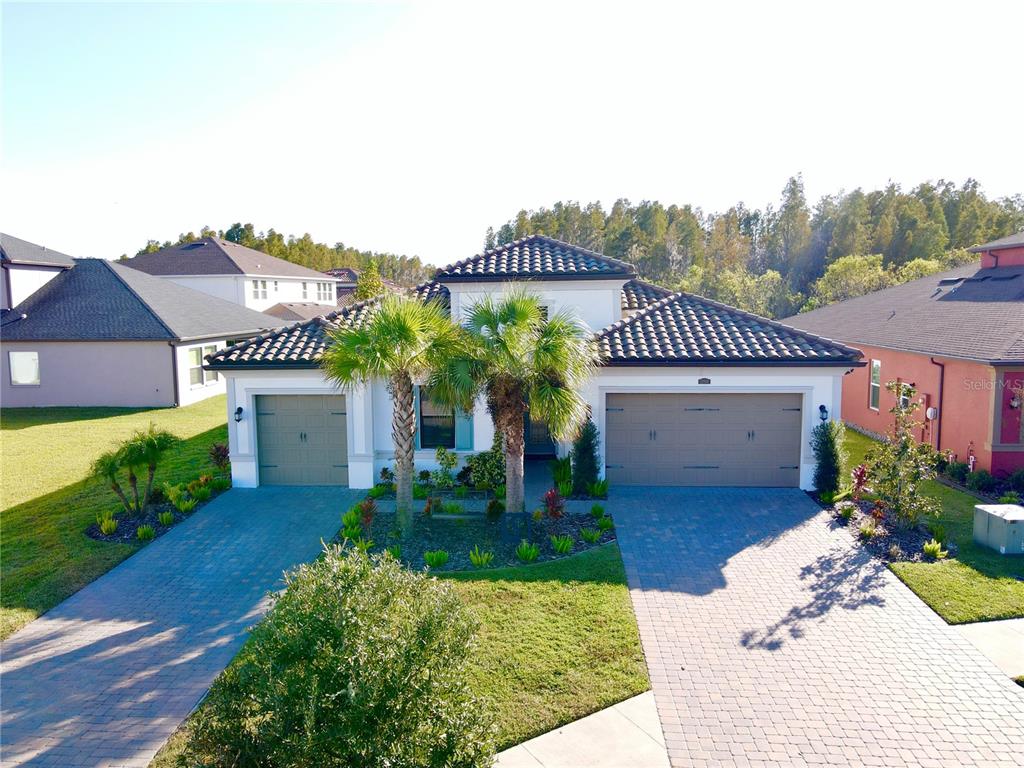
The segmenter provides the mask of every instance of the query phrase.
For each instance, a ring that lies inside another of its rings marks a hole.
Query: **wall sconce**
[[[243,407],[240,406],[235,409],[234,414],[234,420],[236,423],[241,421],[243,417]]]
[[[829,413],[827,408],[823,405],[819,405],[819,417],[822,422],[828,421],[829,417]]]

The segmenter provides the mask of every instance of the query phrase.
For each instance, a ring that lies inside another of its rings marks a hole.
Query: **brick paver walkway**
[[[318,555],[321,537],[329,540],[340,526],[340,512],[359,495],[355,492],[337,488],[264,488],[229,492],[4,642],[0,667],[0,762],[4,766],[145,766],[241,646],[247,630],[266,608],[266,592],[280,585],[281,571]]]
[[[606,506],[616,517],[618,534],[667,746],[674,766],[852,765],[865,766],[1024,766],[1024,693],[953,628],[948,626],[882,565],[869,558],[802,493],[795,490],[725,489],[619,489]]]

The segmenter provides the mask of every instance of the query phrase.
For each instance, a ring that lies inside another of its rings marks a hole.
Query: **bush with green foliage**
[[[562,496],[567,498],[572,496],[573,492],[573,487],[571,481],[565,481],[558,484],[557,487],[558,491]]]
[[[443,503],[442,510],[445,515],[462,515],[464,511],[463,505],[457,501],[451,501]]]
[[[894,396],[895,405],[890,411],[894,416],[893,427],[887,440],[877,443],[866,455],[873,492],[897,527],[905,528],[917,525],[922,519],[938,516],[940,507],[938,500],[924,492],[923,484],[935,477],[935,448],[916,439],[916,432],[922,425],[914,419],[914,412],[920,407],[914,387],[893,380],[885,386]]]
[[[530,563],[536,560],[540,553],[539,546],[522,539],[515,551],[517,558],[524,563]]]
[[[586,543],[593,544],[598,542],[602,534],[601,530],[590,528],[582,528],[580,532],[581,537]]]
[[[505,512],[505,505],[500,499],[489,499],[486,505],[485,513],[487,518],[493,521]]]
[[[588,484],[587,489],[587,494],[594,498],[607,498],[609,485],[607,478],[598,480],[593,483]]]
[[[997,503],[1004,504],[1021,504],[1021,499],[1018,493],[1013,491],[1008,491],[1000,496]]]
[[[470,469],[470,477],[473,486],[479,488],[495,488],[505,482],[505,459],[500,432],[496,430],[492,446],[489,450],[479,452],[467,458],[466,464]]]
[[[230,488],[232,482],[230,477],[215,477],[210,483],[210,487],[213,491],[220,492],[224,491]]]
[[[603,505],[597,504],[592,504],[590,511],[591,516],[595,519],[601,519],[605,514],[605,510]]]
[[[469,558],[472,565],[476,568],[485,568],[490,566],[494,559],[494,553],[490,551],[481,551],[477,544],[469,553]]]
[[[438,446],[435,452],[435,457],[440,468],[430,473],[431,481],[435,487],[445,489],[453,487],[455,483],[454,473],[453,471],[459,460],[457,454],[449,450],[443,446]]]
[[[324,556],[287,574],[285,592],[272,597],[272,611],[253,631],[237,658],[213,684],[203,705],[194,716],[182,764],[222,768],[289,768],[296,766],[343,768],[358,766],[489,768],[494,760],[493,734],[488,705],[474,696],[469,669],[475,626],[449,583],[406,570],[390,556],[372,557],[332,545],[326,548]]]
[[[851,501],[842,501],[835,505],[835,510],[841,519],[847,522],[851,519],[857,507],[855,503]]]
[[[429,550],[424,553],[424,560],[426,565],[431,568],[442,568],[449,562],[449,555],[447,551],[439,549],[440,550]]]
[[[543,518],[543,510],[537,507],[531,514],[532,519],[536,522],[540,522]]]
[[[572,481],[572,461],[570,456],[555,458],[549,462],[552,474],[552,481],[556,486],[568,482],[571,487]]]
[[[140,525],[136,530],[136,536],[141,541],[151,541],[155,536],[155,531],[152,525]]]
[[[945,470],[945,475],[952,480],[962,485],[964,484],[970,471],[970,466],[965,462],[955,461],[951,461],[947,463]]]
[[[877,524],[873,518],[866,518],[862,523],[859,529],[859,536],[866,541],[872,539],[878,534]]]
[[[388,494],[392,489],[390,485],[379,483],[368,489],[367,494],[370,498],[376,499],[380,498]]]
[[[460,499],[467,499],[469,491],[467,487],[461,485],[457,485],[454,490],[454,494],[455,498]]]
[[[398,542],[385,548],[385,552],[392,558],[397,561],[400,561],[401,557],[401,546]]]
[[[379,476],[380,484],[387,486],[392,485],[395,481],[395,473],[389,466],[385,466],[380,469]]]
[[[201,503],[210,499],[212,495],[212,490],[210,486],[201,486],[189,493],[196,502]]]
[[[978,469],[968,474],[966,480],[966,486],[971,490],[980,493],[989,493],[996,489],[997,481],[988,470],[982,469]]]
[[[174,516],[173,512],[169,511],[165,511],[158,514],[158,520],[162,526],[167,527],[171,526],[174,522]]]
[[[412,492],[413,498],[416,500],[422,500],[427,499],[429,495],[429,491],[428,487],[419,483],[413,483]]]
[[[1024,494],[1024,468],[1015,470],[1009,477],[1007,481],[1011,489],[1020,494]]]
[[[375,541],[360,536],[353,541],[353,546],[359,551],[364,554],[368,553],[370,549],[374,546]]]
[[[599,518],[596,522],[597,527],[600,531],[605,532],[612,530],[614,526],[614,524],[611,518],[607,516]]]
[[[845,430],[843,423],[839,421],[827,421],[818,423],[812,431],[811,444],[816,463],[813,478],[814,487],[821,494],[835,494],[840,490],[841,479],[844,475],[847,458],[844,450]]]
[[[571,451],[572,471],[572,487],[574,494],[583,495],[589,492],[590,486],[598,481],[599,473],[598,448],[599,436],[598,429],[592,420],[588,418],[581,428],[575,440]]]
[[[117,530],[118,522],[114,516],[114,512],[109,509],[97,515],[96,520],[99,529],[103,535],[111,535]]]
[[[949,555],[947,551],[943,549],[941,542],[934,538],[923,545],[922,551],[925,558],[931,560],[936,560],[943,559]]]
[[[506,486],[503,482],[493,487],[494,488],[495,499],[496,498],[505,500],[506,496]]]
[[[356,506],[354,506],[343,514],[341,519],[342,525],[342,533],[344,537],[353,541],[362,536],[362,527],[360,509]]]
[[[568,554],[572,549],[574,543],[572,537],[566,534],[561,535],[553,535],[549,537],[550,542],[554,551],[558,554]]]
[[[900,561],[905,557],[902,549],[899,544],[894,542],[890,546],[887,552],[888,558],[891,561]]]
[[[947,534],[945,526],[938,522],[932,521],[927,525],[927,529],[934,539],[944,544],[947,539]]]
[[[198,503],[196,499],[189,498],[181,501],[176,507],[181,514],[189,514],[194,510]]]
[[[431,474],[429,470],[422,470],[418,472],[417,478],[419,482],[425,485],[430,483]]]

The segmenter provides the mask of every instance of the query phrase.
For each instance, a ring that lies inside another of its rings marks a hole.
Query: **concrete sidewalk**
[[[1015,678],[1024,676],[1024,618],[982,622],[958,625],[955,628],[1007,675]]]
[[[502,752],[498,757],[496,768],[578,768],[583,765],[592,768],[668,768],[669,762],[663,735],[652,692],[647,692],[612,706]]]

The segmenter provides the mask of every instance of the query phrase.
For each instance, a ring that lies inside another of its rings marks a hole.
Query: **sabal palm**
[[[385,381],[393,406],[392,433],[395,456],[395,475],[398,517],[401,527],[406,530],[411,520],[413,467],[416,429],[413,388],[414,380],[425,379],[433,371],[447,364],[462,352],[464,333],[450,322],[446,308],[434,301],[424,303],[412,298],[390,295],[380,300],[378,307],[359,326],[342,326],[329,332],[329,343],[322,359],[323,370],[329,379],[344,387],[368,383],[376,379]]]
[[[467,408],[477,392],[483,390],[496,429],[502,435],[506,465],[506,506],[511,511],[522,511],[524,504],[524,415],[528,408],[533,418],[544,421],[555,439],[572,439],[588,416],[588,405],[580,393],[593,372],[597,359],[597,350],[590,331],[570,313],[560,312],[545,320],[538,299],[521,288],[512,287],[501,296],[488,296],[471,306],[463,320],[469,335],[469,356],[437,372],[432,379],[432,397]]]
[[[180,441],[178,437],[168,431],[157,428],[152,421],[146,431],[138,430],[128,439],[122,447],[122,462],[131,472],[133,467],[145,467],[147,472],[147,480],[141,502],[139,506],[140,511],[148,505],[152,491],[157,464],[164,453]],[[138,497],[136,492],[136,501],[138,504]]]

